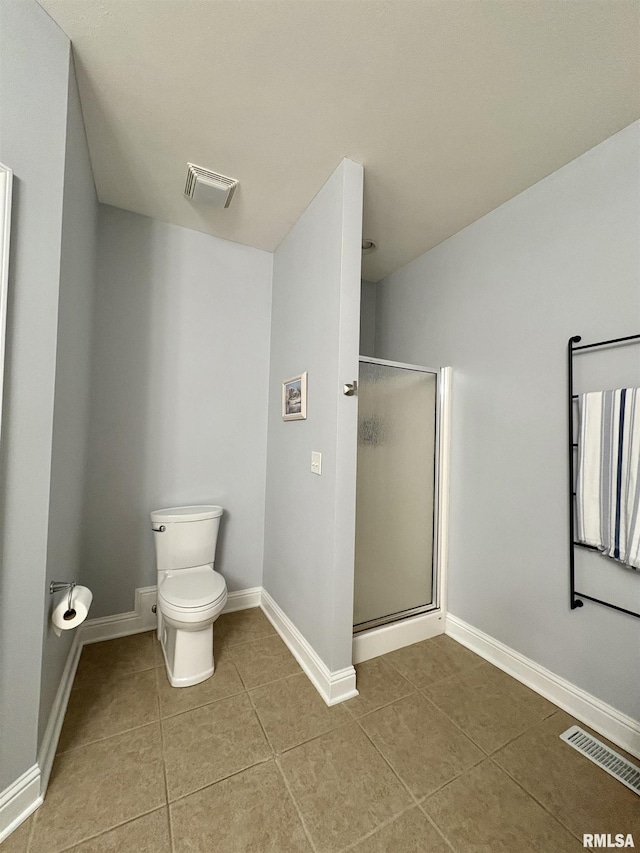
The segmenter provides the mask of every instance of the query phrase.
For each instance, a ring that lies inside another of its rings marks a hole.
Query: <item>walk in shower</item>
[[[358,389],[359,406],[354,597],[354,634],[436,610],[439,606],[437,581],[439,432],[441,371],[361,356]]]

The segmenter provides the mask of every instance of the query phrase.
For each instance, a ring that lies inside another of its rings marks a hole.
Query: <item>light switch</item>
[[[322,452],[312,451],[311,454],[311,472],[320,476],[322,472]]]

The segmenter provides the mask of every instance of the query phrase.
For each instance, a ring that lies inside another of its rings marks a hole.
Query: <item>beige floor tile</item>
[[[280,774],[272,760],[219,782],[174,803],[170,806],[175,853],[209,853],[214,850],[223,853],[312,853],[293,804]]]
[[[348,853],[395,853],[451,853],[451,848],[444,840],[417,806],[416,806],[359,843],[350,849]]]
[[[213,676],[205,681],[190,687],[177,688],[170,686],[164,666],[158,669],[158,693],[160,704],[160,713],[163,718],[190,710],[245,691],[234,663],[227,656],[215,661],[215,670]]]
[[[422,807],[432,818],[458,853],[477,853],[484,850],[493,853],[569,853],[584,849],[573,836],[490,760],[486,760],[425,800]]]
[[[445,635],[439,636],[399,649],[384,656],[403,676],[418,688],[427,688],[439,681],[479,665],[483,659]]]
[[[437,683],[425,691],[429,698],[484,751],[489,753],[501,747],[539,722],[539,717],[515,700],[502,682],[488,676],[484,667],[479,666]]]
[[[276,636],[261,639],[232,646],[231,652],[245,687],[249,689],[301,672],[301,668],[282,640]]]
[[[156,664],[153,643],[153,632],[147,632],[84,646],[74,681],[74,688],[80,688],[96,682],[103,683],[112,677],[153,668]]]
[[[385,821],[398,814],[411,804],[411,797],[355,723],[331,732],[285,753],[278,759],[318,853],[333,853],[358,840]]]
[[[165,804],[166,800],[162,762],[162,749],[159,723],[155,723],[90,745],[62,753],[56,757],[45,801],[36,814],[33,836],[30,849],[31,853],[55,853],[140,816]]]
[[[95,838],[73,847],[68,853],[171,853],[171,848],[167,808],[165,807],[131,821]]]
[[[360,719],[360,723],[375,745],[416,797],[420,798],[436,790],[484,758],[483,752],[464,735],[453,723],[422,694],[413,694]]]
[[[493,665],[485,661],[477,668],[485,674],[487,681],[494,683],[527,709],[531,713],[535,715],[538,719],[543,720],[559,710],[558,707],[514,678]]]
[[[359,692],[358,696],[345,702],[344,706],[355,718],[368,713],[407,695],[415,691],[415,687],[411,684],[392,666],[382,657],[378,657],[356,665],[356,686]]]
[[[214,624],[214,637],[217,632],[227,645],[233,645],[275,635],[276,631],[271,623],[259,607],[222,614]]]
[[[58,746],[59,752],[74,748],[151,723],[159,719],[156,669],[152,669],[120,676],[116,685],[111,681],[100,683],[96,680],[81,688],[72,689]]]
[[[250,696],[271,744],[276,752],[281,752],[351,721],[350,715],[339,705],[328,707],[304,673],[299,674],[252,690]]]
[[[33,816],[31,816],[18,827],[13,833],[0,843],[2,853],[26,853],[28,841],[32,826]]]
[[[162,720],[166,774],[170,802],[271,757],[272,753],[248,696],[244,693]]]
[[[579,838],[585,833],[633,833],[634,838],[640,838],[640,799],[634,793],[560,739],[559,735],[572,725],[582,725],[563,712],[558,712],[496,753],[494,759],[511,776],[540,802]],[[600,735],[594,734],[600,740],[604,740]]]

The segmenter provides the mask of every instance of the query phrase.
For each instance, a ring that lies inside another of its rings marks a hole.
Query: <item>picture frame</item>
[[[287,421],[306,419],[307,415],[307,372],[306,371],[282,382],[282,420]]]

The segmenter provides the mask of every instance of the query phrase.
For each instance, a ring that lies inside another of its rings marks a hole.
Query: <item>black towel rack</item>
[[[569,553],[570,575],[570,605],[572,610],[583,606],[582,598],[635,617],[640,618],[640,613],[623,608],[611,603],[580,592],[575,589],[575,547],[579,547],[589,550],[599,552],[597,548],[576,541],[575,536],[574,509],[574,500],[576,495],[574,483],[574,453],[578,446],[574,439],[574,400],[578,397],[573,392],[573,357],[575,353],[596,348],[634,342],[640,342],[640,334],[628,336],[576,346],[583,339],[578,335],[571,336],[568,342],[568,447],[569,469],[568,494],[569,500]]]

